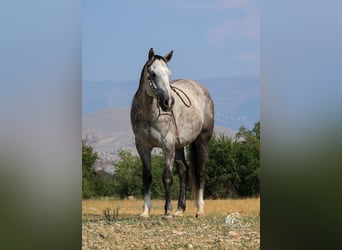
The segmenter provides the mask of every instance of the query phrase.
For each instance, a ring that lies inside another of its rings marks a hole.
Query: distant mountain
[[[260,111],[259,78],[256,76],[238,76],[236,77],[214,78],[199,80],[202,84],[206,86],[211,94],[215,105],[215,124],[223,127],[227,127],[232,129],[237,130],[242,126],[252,129],[256,121],[260,120]],[[93,112],[108,108],[114,107],[129,108],[133,97],[138,86],[138,80],[130,81],[83,81],[82,90],[82,114],[85,116]]]
[[[95,168],[100,169],[104,169],[108,172],[112,173],[114,170],[112,163],[120,159],[118,155],[119,150],[130,150],[133,155],[137,155],[137,151],[136,151],[133,133],[131,129],[129,113],[130,113],[128,108],[108,108],[107,109],[103,109],[88,114],[82,117],[82,139],[85,139],[88,144],[97,152],[100,158]],[[234,138],[236,131],[222,127],[215,126],[215,133],[224,134],[232,138]],[[154,152],[160,152],[160,150],[155,150]]]
[[[138,80],[134,81],[83,81],[82,86],[82,116],[86,115],[92,112],[111,107],[122,107],[129,108],[133,97],[137,88],[138,84]]]
[[[242,126],[252,129],[254,127],[254,123],[260,120],[260,95],[259,78],[252,76],[241,76],[237,77],[231,77],[212,79],[205,79],[201,81],[208,89],[214,101],[215,107],[215,124],[237,130]]]

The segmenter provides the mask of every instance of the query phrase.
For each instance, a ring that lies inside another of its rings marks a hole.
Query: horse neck
[[[153,105],[155,102],[155,98],[152,97],[147,95],[145,90],[143,86],[140,86],[138,90],[135,95],[135,99],[146,108]]]
[[[150,97],[152,96],[147,95],[145,88],[144,77],[143,75],[145,67],[144,67],[142,72],[139,84],[139,87],[135,95],[135,98],[138,103],[142,106],[145,111],[152,115],[156,112],[157,112],[155,108],[157,106],[157,102],[156,98]]]

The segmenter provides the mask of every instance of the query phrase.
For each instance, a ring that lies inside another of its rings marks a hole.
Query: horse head
[[[170,52],[164,57],[154,54],[153,48],[150,48],[148,56],[148,60],[145,66],[144,75],[144,81],[146,85],[146,93],[150,96],[157,98],[159,107],[160,106],[163,111],[171,111],[173,107],[175,99],[172,95],[172,91],[171,89],[170,82],[171,72],[167,64],[172,58],[173,51]]]

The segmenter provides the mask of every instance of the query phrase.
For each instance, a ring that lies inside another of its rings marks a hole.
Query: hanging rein
[[[171,88],[179,97],[185,106],[188,108],[191,106],[191,101],[189,97],[188,97],[184,91],[176,87],[172,86],[171,87]],[[179,144],[181,144],[179,137],[179,133],[175,118],[173,110],[171,110],[172,119],[176,130],[176,137]],[[186,103],[179,93],[178,91],[182,92],[182,93],[186,98],[188,102],[189,103]]]
[[[191,105],[191,101],[189,97],[188,97],[184,91],[174,86],[171,86],[171,88],[179,97],[185,106],[189,108]],[[187,101],[187,104],[179,93],[178,91],[179,91],[186,97]]]
[[[174,86],[171,86],[171,89],[175,92],[186,107],[189,108],[191,105],[192,104],[190,99],[186,93],[182,90]],[[181,145],[181,143],[179,137],[179,133],[175,117],[173,110],[171,110],[170,113],[171,113],[172,121],[175,127],[176,131],[175,130],[177,140],[180,145]],[[160,112],[160,108],[158,104],[159,112],[159,116],[162,115],[168,115],[170,114],[166,113],[161,114]],[[186,99],[186,102],[180,94],[180,92],[183,94]]]

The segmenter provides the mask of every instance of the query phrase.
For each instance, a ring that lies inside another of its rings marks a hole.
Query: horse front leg
[[[144,199],[143,211],[140,215],[140,217],[144,218],[148,218],[150,214],[151,206],[151,186],[152,182],[151,163],[151,151],[152,149],[144,145],[137,140],[136,141],[136,147],[143,164],[143,179]]]
[[[168,219],[172,218],[172,213],[171,215],[172,210],[171,197],[171,189],[173,181],[173,176],[172,171],[174,160],[175,154],[175,150],[174,146],[169,146],[171,147],[165,147],[163,148],[165,164],[163,178],[163,182],[165,189],[165,212],[164,219]]]
[[[176,149],[175,160],[176,165],[180,183],[180,188],[179,193],[178,204],[176,212],[175,211],[174,216],[181,217],[186,208],[186,196],[188,177],[188,170],[189,168],[186,162],[184,152],[184,148],[179,148],[181,149]]]

